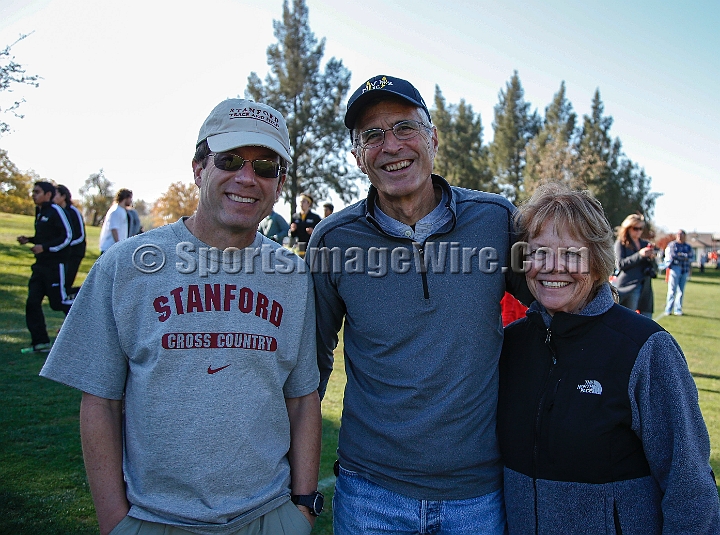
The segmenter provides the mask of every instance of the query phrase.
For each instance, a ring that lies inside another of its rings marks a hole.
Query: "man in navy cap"
[[[525,302],[531,298],[522,276],[510,270],[514,206],[501,196],[453,187],[432,171],[439,138],[423,98],[410,82],[389,76],[375,76],[364,83],[349,99],[345,121],[353,142],[352,155],[372,183],[367,198],[321,222],[311,236],[308,260],[313,272],[316,294],[318,358],[322,395],[331,372],[339,328],[344,324],[344,353],[347,382],[339,441],[334,507],[335,535],[392,533],[501,534],[506,530],[502,489],[502,466],[494,433],[498,383],[497,365],[503,337],[499,302],[507,289]]]

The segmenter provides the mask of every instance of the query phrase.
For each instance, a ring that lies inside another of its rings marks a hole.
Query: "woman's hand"
[[[639,251],[639,253],[642,258],[654,258],[655,254],[654,247],[651,245],[649,245]]]

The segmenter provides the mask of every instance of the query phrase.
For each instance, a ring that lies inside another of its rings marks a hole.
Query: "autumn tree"
[[[358,196],[358,179],[362,177],[354,165],[350,165],[347,158],[350,148],[349,134],[343,123],[345,108],[345,97],[349,89],[350,73],[339,60],[332,57],[321,71],[321,65],[325,44],[324,38],[318,43],[308,24],[308,9],[304,0],[292,0],[292,10],[284,0],[282,21],[273,20],[274,32],[277,42],[267,48],[267,57],[270,70],[263,83],[256,73],[250,73],[245,97],[270,105],[282,113],[287,122],[290,139],[290,152],[292,159],[283,196],[295,213],[297,194],[307,190],[318,198],[327,198],[330,189],[346,204]]]
[[[12,53],[12,47],[28,36],[22,34],[15,42],[0,51],[0,93],[5,92],[12,93],[17,85],[29,85],[35,87],[39,85],[39,76],[26,74],[25,68],[20,64],[15,61],[15,57]],[[11,102],[8,106],[0,104],[0,112],[5,113],[9,113],[18,118],[24,117],[17,112],[21,104],[25,102],[24,98],[14,99],[10,98]],[[4,121],[0,121],[0,136],[6,133],[10,130],[10,125]]]
[[[151,211],[153,227],[160,226],[174,222],[184,216],[190,216],[195,213],[199,200],[199,190],[195,184],[178,181],[170,185],[166,193],[159,197],[154,204]]]
[[[84,184],[79,190],[84,210],[84,216],[86,223],[92,226],[99,226],[108,210],[112,204],[114,199],[114,194],[113,183],[105,177],[103,169],[100,169],[98,173],[93,173],[85,180]]]
[[[22,173],[9,158],[5,150],[0,149],[0,211],[9,213],[29,215],[33,215],[35,206],[31,197],[34,182],[40,179],[33,173]]]
[[[523,192],[526,162],[525,151],[527,143],[539,131],[540,119],[537,112],[530,112],[530,103],[524,101],[524,91],[516,70],[504,89],[499,92],[499,102],[494,109],[495,119],[493,123],[494,137],[490,147],[490,167],[497,181],[503,192],[511,201],[515,201],[522,197]]]
[[[472,107],[462,98],[458,104],[447,104],[438,85],[435,86],[434,108],[432,111],[433,121],[438,131],[439,146],[434,165],[434,171],[445,178],[452,185],[484,191],[498,191],[488,165],[488,151],[482,140],[483,128],[480,115],[474,113]]]

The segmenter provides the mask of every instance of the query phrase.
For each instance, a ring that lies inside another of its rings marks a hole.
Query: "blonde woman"
[[[656,274],[655,253],[653,245],[641,238],[645,228],[645,218],[639,214],[631,214],[625,218],[620,227],[614,247],[618,275],[615,282],[620,298],[619,304],[632,310],[639,311],[648,317],[652,317],[654,306],[651,279]]]

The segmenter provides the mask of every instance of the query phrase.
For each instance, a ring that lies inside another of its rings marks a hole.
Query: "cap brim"
[[[362,112],[365,102],[381,93],[407,102],[420,108],[425,109],[426,107],[424,104],[404,94],[393,91],[387,88],[383,88],[365,92],[359,96],[350,106],[347,110],[344,120],[344,123],[347,128],[351,130],[353,129],[358,116]]]
[[[276,139],[257,132],[228,132],[214,135],[207,138],[207,142],[209,147],[212,152],[222,152],[245,146],[259,146],[268,148],[274,151],[282,158],[288,162],[292,160],[288,150],[281,145]]]

